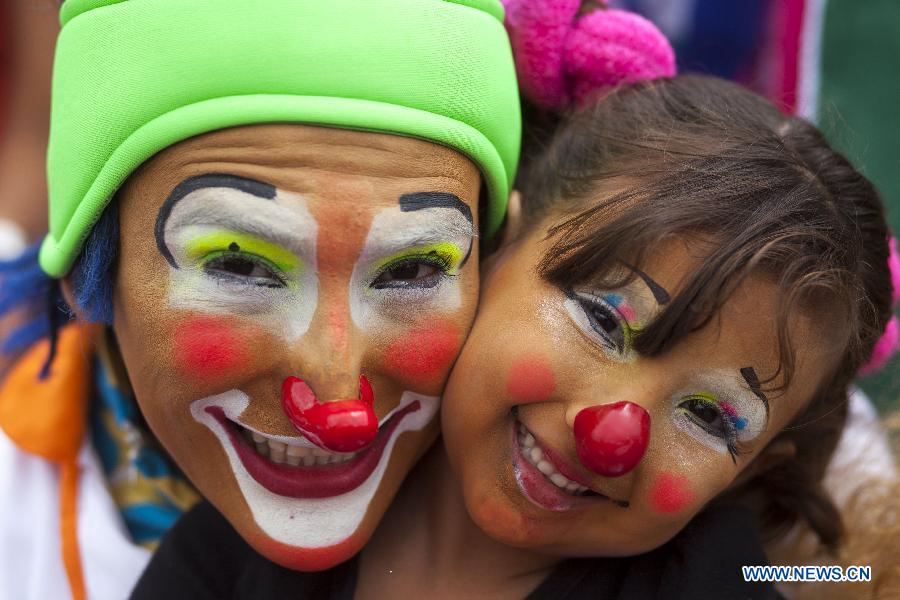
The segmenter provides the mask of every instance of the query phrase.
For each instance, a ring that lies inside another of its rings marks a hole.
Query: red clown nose
[[[574,435],[576,439],[578,457],[583,465],[592,471],[606,477],[616,477],[626,474],[637,466],[645,452],[649,441],[650,431],[650,417],[646,410],[637,404],[627,401],[585,408],[577,414],[574,423]]]
[[[359,399],[347,399],[321,403],[317,399],[314,392],[302,379],[292,376],[285,379],[282,388],[282,403],[284,411],[296,429],[312,442],[321,448],[335,452],[353,452],[368,446],[375,439],[378,429],[378,421],[373,408],[374,394],[371,386],[366,377],[360,375]]]

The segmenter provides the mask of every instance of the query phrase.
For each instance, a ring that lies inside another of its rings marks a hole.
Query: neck
[[[416,591],[438,592],[449,597],[474,590],[483,595],[487,590],[499,597],[523,597],[547,576],[560,559],[503,545],[487,535],[470,518],[465,506],[462,491],[451,469],[443,445],[439,440],[410,474],[372,538],[361,555],[359,584],[357,588],[357,598],[368,596],[377,597],[377,590],[414,590],[407,582],[415,582]]]

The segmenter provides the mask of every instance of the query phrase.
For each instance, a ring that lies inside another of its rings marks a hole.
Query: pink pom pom
[[[665,37],[650,21],[636,14],[620,10],[609,9],[592,12],[581,19],[567,40],[565,67],[572,83],[572,99],[576,106],[580,106],[616,85],[673,76],[676,71],[674,51]]]
[[[518,77],[524,95],[537,105],[546,108],[561,109],[567,106],[570,101],[563,63],[564,59],[565,41],[572,27],[574,18],[580,7],[580,0],[503,0],[506,11],[506,24],[515,58]]]
[[[868,363],[861,367],[858,373],[861,376],[869,375],[883,368],[900,346],[900,325],[896,316],[893,316],[889,321],[882,336],[873,350],[872,355]]]
[[[599,9],[578,18],[581,0],[503,0],[506,10],[506,23],[515,57],[518,76],[523,93],[535,104],[544,108],[561,111],[580,106],[618,84],[671,76],[676,72],[674,52],[665,36],[649,21],[635,14],[616,9]]]
[[[889,243],[890,252],[888,260],[888,264],[890,269],[893,291],[892,300],[892,304],[895,305],[900,301],[900,255],[898,255],[896,238],[890,236]]]

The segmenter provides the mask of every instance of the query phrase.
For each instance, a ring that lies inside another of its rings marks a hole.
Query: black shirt
[[[652,600],[766,600],[779,598],[772,584],[743,582],[741,565],[767,565],[753,516],[748,510],[736,507],[718,507],[701,512],[672,540],[654,551],[633,557],[572,559],[564,561],[528,596],[528,600]],[[184,515],[167,534],[132,593],[132,600],[200,600],[306,598],[329,600],[352,600],[356,584],[357,558],[326,571],[311,573],[293,571],[274,564],[255,552],[208,502],[203,502]]]

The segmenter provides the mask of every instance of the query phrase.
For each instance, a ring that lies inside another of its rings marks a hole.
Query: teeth
[[[552,482],[559,487],[565,489],[568,484],[572,482],[560,474],[558,473],[552,473],[549,477]]]
[[[317,466],[347,462],[355,457],[356,453],[343,454],[330,452],[322,449],[290,444],[270,438],[257,432],[244,429],[243,433],[244,437],[257,451],[261,455],[268,458],[276,464],[286,464],[292,466]]]
[[[557,471],[553,464],[544,458],[543,452],[537,443],[533,435],[520,423],[518,431],[518,440],[525,458],[543,474],[551,482],[559,488],[572,495],[578,495],[582,494],[588,490],[588,488],[570,480]]]

